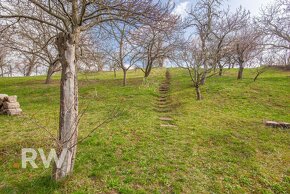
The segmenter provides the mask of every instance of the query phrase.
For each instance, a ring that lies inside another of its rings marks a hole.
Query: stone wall
[[[6,94],[0,94],[0,114],[11,115],[20,115],[22,112],[22,108],[21,110],[20,106],[19,102],[17,102],[17,96],[9,96]]]

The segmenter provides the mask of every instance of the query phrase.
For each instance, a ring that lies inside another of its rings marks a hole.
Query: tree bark
[[[9,71],[10,77],[14,77],[13,76],[12,66],[10,64],[9,69]]]
[[[218,64],[219,68],[219,76],[222,76],[223,72],[223,67],[220,63]]]
[[[114,74],[114,79],[116,79],[116,75],[117,77],[116,72],[116,68],[115,67],[113,68]]]
[[[255,82],[261,73],[259,71],[254,78],[254,82]]]
[[[153,62],[149,62],[146,67],[144,77],[145,78],[147,79],[149,76],[151,72],[153,64]]]
[[[206,78],[206,73],[204,73],[201,78],[200,84],[203,85],[205,84]]]
[[[52,64],[50,65],[49,66],[46,78],[45,84],[49,84],[51,82],[51,78],[54,72],[54,68]]]
[[[3,66],[0,66],[1,68],[1,77],[4,77],[4,71]]]
[[[240,64],[239,67],[238,75],[237,79],[242,79],[243,77],[243,72],[244,68],[242,64]]]
[[[29,66],[27,71],[25,73],[26,78],[27,77],[31,76],[33,68],[34,67]]]
[[[195,85],[196,95],[197,96],[197,100],[201,100],[202,98],[200,89],[199,85]]]
[[[59,34],[56,41],[62,67],[61,79],[60,90],[60,108],[59,137],[58,148],[57,152],[59,156],[63,150],[68,149],[62,164],[59,168],[55,167],[53,172],[53,176],[55,180],[59,180],[67,176],[72,173],[75,161],[78,130],[78,82],[77,78],[76,55],[76,49],[79,38],[80,31],[77,29],[72,33],[68,34],[62,33]]]
[[[35,66],[35,58],[33,55],[32,59],[29,60],[29,64],[26,73],[25,71],[25,75],[26,77],[31,76],[33,69]]]
[[[126,86],[127,82],[127,70],[125,69],[123,69],[123,86]]]
[[[1,73],[1,77],[4,77],[4,61],[3,57],[0,57],[0,63]]]
[[[158,59],[158,66],[161,68],[163,68],[164,64],[164,60],[162,56],[161,58]]]

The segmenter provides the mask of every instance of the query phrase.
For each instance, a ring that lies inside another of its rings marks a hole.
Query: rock
[[[20,108],[20,104],[17,102],[4,102],[3,105],[4,109],[15,109]]]
[[[0,94],[0,102],[2,100],[3,101],[5,97],[9,97],[8,96],[7,94]]]
[[[16,109],[6,109],[5,112],[7,115],[12,115],[10,116],[16,115],[20,115],[22,113],[22,109],[18,108]]]
[[[17,101],[17,96],[9,96],[5,94],[0,94],[0,114],[15,115],[20,115],[22,113],[22,109],[20,109],[20,105]]]
[[[6,96],[5,98],[4,96],[4,101],[11,102],[17,102],[17,96]]]
[[[290,128],[290,123],[282,122],[268,121],[266,121],[264,122],[266,126],[268,126],[276,128],[280,127],[283,128]]]
[[[9,97],[8,96],[7,94],[0,94],[0,106],[1,106],[3,102],[5,97]]]
[[[280,127],[285,128],[290,128],[290,123],[283,122],[279,122],[280,126]]]
[[[268,126],[272,126],[273,127],[277,125],[278,123],[274,121],[265,121],[265,125]]]

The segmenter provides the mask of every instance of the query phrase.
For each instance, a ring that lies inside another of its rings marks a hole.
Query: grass
[[[80,138],[85,137],[95,125],[108,117],[111,111],[117,107],[123,111],[122,115],[115,120],[97,130],[90,138],[78,145],[77,159],[74,174],[60,183],[56,183],[50,179],[51,169],[45,169],[38,159],[39,169],[21,169],[21,148],[27,147],[51,149],[53,142],[47,132],[38,125],[45,126],[52,133],[56,135],[58,126],[59,92],[59,77],[55,76],[52,84],[48,85],[43,84],[45,78],[41,76],[24,78],[0,78],[1,93],[17,95],[25,116],[16,117],[0,116],[0,193],[286,193],[290,193],[289,145],[290,141],[289,130],[269,128],[263,125],[263,120],[270,120],[290,122],[290,73],[274,70],[270,70],[260,76],[256,82],[252,81],[254,70],[246,69],[244,80],[236,80],[236,70],[227,71],[223,77],[211,77],[202,89],[204,100],[195,101],[195,94],[186,71],[179,69],[171,69],[171,81],[172,115],[178,128],[159,128],[158,113],[153,110],[158,92],[158,87],[164,78],[165,70],[155,69],[147,84],[143,84],[142,72],[130,71],[128,77],[128,87],[122,87],[121,72],[115,80],[112,73],[104,73],[80,75],[80,111],[87,109],[79,128]]]

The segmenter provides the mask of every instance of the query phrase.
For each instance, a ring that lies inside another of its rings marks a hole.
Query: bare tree
[[[212,68],[213,63],[209,64],[211,60],[209,58],[210,56],[208,50],[210,47],[209,45],[211,44],[213,33],[213,23],[217,18],[220,14],[220,7],[222,0],[199,0],[192,8],[189,14],[189,20],[190,26],[193,26],[193,31],[195,32],[195,36],[197,36],[200,43],[201,55],[199,56],[203,67],[205,69],[204,73],[205,72],[202,76],[202,80],[201,84],[203,85],[205,82],[207,75],[206,76],[207,69]]]
[[[202,96],[200,88],[203,83],[204,78],[210,77],[214,75],[213,68],[204,68],[203,60],[204,60],[204,52],[202,47],[201,42],[196,39],[192,39],[192,40],[185,42],[182,47],[181,46],[177,52],[175,52],[174,62],[179,66],[187,70],[189,74],[191,80],[196,93],[197,100],[201,100]],[[211,62],[213,61],[208,61]]]
[[[289,16],[290,8],[290,2],[287,0],[277,0],[272,4],[270,5],[263,9],[262,8],[262,13],[261,17],[257,18],[257,23],[261,29],[261,30],[266,37],[266,44],[277,48],[290,49],[290,34],[289,36],[290,28],[290,14]]]
[[[239,30],[235,36],[235,40],[232,43],[232,53],[236,62],[238,63],[239,67],[239,69],[237,79],[242,79],[243,77],[243,73],[245,66],[245,64],[253,59],[260,53],[262,49],[261,36],[260,32],[256,30],[253,23],[249,22],[248,24],[244,26],[241,30]]]
[[[36,21],[26,20],[20,20],[15,26],[17,27],[10,31],[11,35],[12,34],[9,40],[7,40],[6,46],[16,51],[25,58],[24,65],[25,63],[25,67],[26,76],[30,76],[33,70],[38,66],[47,67],[48,71],[47,70],[47,75],[45,83],[49,84],[52,74],[60,70],[60,66],[58,58],[58,55],[54,41],[57,32],[55,29],[48,26],[42,23]],[[38,16],[41,17],[41,15]]]
[[[7,42],[10,38],[11,34],[8,30],[9,28],[13,27],[14,24],[18,22],[18,21],[12,23],[8,21],[0,23],[0,69],[1,77],[3,77],[6,75],[8,76],[12,74],[12,71],[10,63],[11,63],[11,59],[9,59],[9,53],[11,53],[11,49],[5,46]]]
[[[126,1],[126,0],[105,1],[73,0],[69,1],[57,0],[4,0],[0,2],[1,15],[0,19],[24,19],[37,21],[56,29],[59,32],[56,35],[56,43],[60,62],[62,67],[60,93],[60,110],[58,154],[65,149],[69,149],[61,167],[54,170],[53,177],[58,180],[70,174],[73,170],[76,154],[76,148],[78,129],[78,90],[77,67],[77,57],[78,53],[76,49],[78,47],[81,33],[93,27],[102,23],[114,20],[120,20],[134,24],[141,20],[145,22],[156,21],[162,19],[164,14],[168,14],[169,10],[169,4],[164,5],[160,2],[154,3],[156,1],[150,0],[141,1],[137,0]],[[43,17],[39,17],[40,13]]]
[[[290,2],[287,0],[276,0],[275,2],[269,5],[261,10],[261,16],[256,19],[256,23],[264,36],[264,43],[267,49],[270,49],[277,54],[281,55],[280,57],[285,59],[289,61],[290,55],[290,34],[289,36],[290,28]],[[283,65],[289,66],[290,70],[290,64],[289,62]],[[285,57],[283,55],[286,53],[289,55]]]
[[[275,56],[268,53],[264,53],[262,52],[261,51],[260,56],[255,57],[257,58],[257,61],[258,67],[255,68],[256,74],[253,80],[255,82],[261,74],[262,74],[268,70],[268,68],[274,64],[274,57],[272,56]]]
[[[223,70],[224,66],[228,63],[226,63],[229,58],[226,58],[230,55],[229,51],[230,51],[229,47],[231,43],[234,39],[235,32],[236,32],[244,26],[250,18],[249,17],[249,12],[245,10],[241,7],[239,7],[236,11],[235,13],[230,13],[229,8],[220,12],[220,13],[215,19],[213,23],[213,30],[212,28],[213,37],[211,41],[214,49],[214,56],[216,57],[214,67],[216,70],[216,65],[219,69],[219,76],[221,76],[223,72]]]
[[[127,80],[127,71],[132,67],[140,60],[140,56],[138,51],[138,47],[134,46],[130,43],[130,31],[134,29],[125,23],[116,22],[112,22],[108,24],[108,29],[104,28],[106,32],[110,35],[110,38],[107,40],[111,43],[106,44],[104,48],[104,52],[111,58],[113,63],[117,65],[123,72],[123,86],[126,86]]]
[[[1,49],[0,52],[0,68],[1,72],[0,73],[1,77],[4,77],[6,64],[5,60],[6,56],[7,55],[5,51]]]
[[[140,53],[142,61],[141,67],[139,63],[138,67],[144,72],[144,77],[146,80],[149,76],[154,65],[156,64],[159,66],[163,65],[163,63],[166,58],[170,58],[170,56],[174,51],[175,48],[179,45],[180,41],[180,33],[181,29],[179,16],[168,15],[166,20],[171,22],[156,22],[150,25],[146,25],[138,29],[132,34],[130,38],[133,45],[140,48]]]

